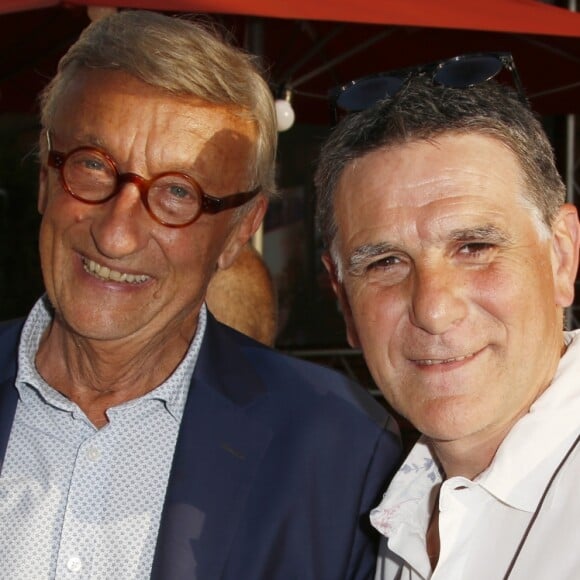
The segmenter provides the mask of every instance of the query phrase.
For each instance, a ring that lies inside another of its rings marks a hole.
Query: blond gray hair
[[[59,62],[57,73],[41,95],[41,121],[44,128],[50,128],[59,100],[75,74],[84,69],[104,69],[124,72],[150,85],[172,94],[183,96],[191,95],[217,105],[231,106],[237,114],[254,122],[257,130],[257,140],[253,166],[250,170],[250,178],[255,186],[259,184],[266,195],[272,195],[275,191],[274,177],[277,134],[272,94],[260,71],[255,58],[226,41],[215,25],[187,18],[170,17],[155,12],[136,10],[124,10],[90,24]]]

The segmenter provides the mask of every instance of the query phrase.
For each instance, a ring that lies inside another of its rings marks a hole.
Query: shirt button
[[[69,571],[74,572],[76,573],[81,571],[82,567],[82,562],[80,558],[76,556],[74,556],[69,558],[67,562],[67,567]]]
[[[90,461],[94,462],[98,461],[101,457],[101,453],[99,449],[95,447],[89,447],[87,451],[87,457]]]

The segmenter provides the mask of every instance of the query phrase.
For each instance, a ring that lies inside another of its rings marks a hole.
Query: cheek
[[[225,235],[219,227],[213,228],[209,224],[199,221],[183,229],[161,228],[152,236],[155,241],[155,245],[161,249],[165,262],[172,265],[177,276],[193,281],[203,278],[202,282],[208,282],[215,269],[217,261],[224,241]]]
[[[367,285],[353,291],[350,303],[352,307],[352,316],[358,332],[362,348],[366,351],[383,350],[405,319],[406,301],[395,289],[381,289],[371,285]]]
[[[543,269],[540,264],[535,264],[519,262],[511,262],[502,264],[474,276],[469,280],[470,298],[477,306],[495,318],[507,323],[511,321],[515,323],[520,316],[524,316],[527,320],[535,318],[529,314],[541,305],[545,305],[552,291],[548,265]]]
[[[79,201],[62,191],[53,191],[47,196],[42,219],[42,225],[55,231],[64,231],[78,223],[88,220],[95,212],[99,210],[99,206],[93,206]]]
[[[73,204],[68,203],[66,199],[63,201],[62,196],[52,194],[44,208],[44,212],[41,219],[39,234],[39,243],[40,253],[43,260],[52,259],[56,259],[55,255],[58,251],[57,247],[65,244],[64,240],[67,236],[66,231],[72,227],[82,219],[78,212],[71,211]],[[74,205],[79,205],[77,201]]]
[[[401,371],[402,347],[404,340],[407,316],[405,306],[405,300],[401,297],[397,298],[390,293],[365,292],[357,295],[352,308],[352,314],[357,329],[360,347],[363,352],[365,361],[369,371],[376,385],[391,404],[397,399],[391,385],[397,387],[401,382],[400,375]]]

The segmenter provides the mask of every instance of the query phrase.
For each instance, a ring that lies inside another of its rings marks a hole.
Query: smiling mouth
[[[443,359],[418,359],[414,361],[417,365],[424,366],[431,366],[449,364],[464,361],[474,357],[476,353],[472,353],[466,355],[455,357]]]
[[[91,275],[101,280],[108,281],[112,281],[120,283],[137,284],[141,284],[149,280],[151,278],[146,275],[138,275],[121,272],[113,270],[106,266],[103,266],[91,260],[83,258],[82,262],[84,270]]]

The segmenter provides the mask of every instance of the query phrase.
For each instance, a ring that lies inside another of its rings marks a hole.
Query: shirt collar
[[[379,506],[372,510],[370,516],[371,523],[382,535],[387,537],[389,548],[409,563],[426,577],[431,569],[425,545],[425,539],[430,518],[437,495],[437,491],[442,481],[442,473],[425,440],[422,436],[415,445],[392,481]]]
[[[489,467],[473,481],[503,502],[517,509],[533,512],[552,474],[579,432],[580,396],[578,381],[580,374],[580,330],[564,334],[568,349],[561,359],[551,384],[535,402],[528,413],[517,422],[502,443]],[[428,522],[434,492],[442,481],[443,475],[425,439],[421,437],[415,445],[392,481],[380,504],[371,513],[371,524],[387,537],[392,537],[401,531],[403,527],[413,527],[422,530]]]
[[[154,398],[163,401],[169,413],[180,423],[185,406],[191,380],[199,354],[205,332],[207,321],[207,310],[205,304],[203,304],[199,314],[196,332],[192,340],[185,356],[174,372],[170,375],[166,381],[149,393],[143,396],[143,399],[150,398]]]
[[[443,481],[443,474],[424,437],[420,437],[391,482],[380,504],[371,511],[371,524],[387,537],[391,537],[401,525],[411,522],[415,523],[421,529],[428,519],[432,506],[429,505],[431,493]]]

